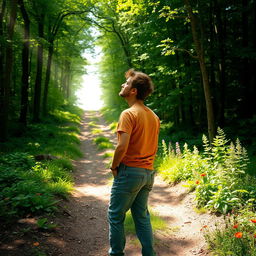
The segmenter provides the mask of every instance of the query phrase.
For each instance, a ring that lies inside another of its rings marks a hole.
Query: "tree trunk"
[[[70,97],[70,85],[71,79],[69,78],[71,78],[70,74],[71,70],[71,63],[70,61],[66,61],[65,66],[65,81],[66,89],[65,94],[66,92],[66,98],[69,99]]]
[[[3,141],[7,140],[8,134],[8,123],[9,113],[10,97],[11,79],[12,75],[13,59],[13,42],[12,42],[16,20],[17,12],[17,0],[13,0],[10,4],[10,15],[9,22],[7,26],[7,34],[6,53],[5,68],[2,91],[2,103],[0,115],[0,131],[1,141]]]
[[[1,43],[0,46],[0,105],[2,110],[3,94],[3,83],[4,65],[4,49],[5,51],[4,43]],[[1,7],[0,14],[0,41],[3,42],[4,42],[4,31],[3,24],[6,7],[6,0],[3,0]]]
[[[34,122],[38,122],[40,120],[40,116],[41,96],[41,88],[42,78],[43,58],[43,43],[41,40],[38,45],[37,54],[37,69],[35,85],[34,92],[34,101],[33,116],[33,120]],[[40,39],[43,39],[44,35],[44,15],[41,15],[38,19],[38,34]]]
[[[58,62],[56,58],[55,57],[53,62],[54,64],[54,86],[57,88],[59,88],[59,71]]]
[[[30,20],[27,12],[24,5],[24,1],[23,0],[19,0],[18,2],[20,6],[21,11],[24,22],[24,39],[22,53],[22,75],[21,96],[21,105],[19,121],[26,126],[27,122],[28,101],[29,78],[29,57],[30,37]]]
[[[132,66],[132,60],[131,53],[129,48],[129,44],[124,38],[120,32],[118,32],[114,27],[114,32],[117,36],[119,39],[124,52],[126,57],[126,61],[129,68],[133,67]]]
[[[47,65],[45,81],[44,93],[43,102],[43,115],[46,115],[47,113],[47,101],[49,85],[51,72],[52,59],[54,47],[53,44],[53,42],[49,42],[50,44],[49,48],[48,49],[48,56]]]
[[[193,39],[199,62],[203,83],[204,92],[206,105],[207,115],[208,129],[208,133],[210,142],[212,142],[215,134],[215,126],[214,121],[213,106],[211,96],[208,73],[205,62],[204,53],[204,51],[201,43],[197,33],[196,23],[196,19],[194,14],[193,13],[189,0],[184,0],[186,9],[187,9],[190,20]]]
[[[62,64],[60,67],[60,79],[59,88],[60,92],[63,92],[64,84],[63,85],[64,77],[63,79],[64,75],[64,69]]]

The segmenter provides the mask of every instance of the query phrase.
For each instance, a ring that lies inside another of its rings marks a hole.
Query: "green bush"
[[[213,255],[224,256],[228,255],[237,256],[256,256],[256,249],[255,245],[256,237],[256,223],[255,213],[251,211],[247,208],[240,211],[239,214],[234,215],[225,219],[225,226],[217,227],[212,231],[206,230],[205,237],[211,251]]]
[[[29,213],[40,214],[38,213],[49,212],[56,210],[56,195],[64,197],[72,190],[72,180],[69,172],[72,167],[69,161],[62,159],[58,159],[50,161],[46,161],[45,163],[35,162],[34,157],[26,153],[13,153],[13,154],[0,155],[0,219],[5,219],[5,221],[11,220]]]
[[[185,143],[182,153],[177,142],[174,149],[170,143],[168,147],[163,140],[162,147],[162,153],[158,160],[158,169],[163,176],[170,182],[175,182],[183,180],[187,180],[191,189],[195,189],[198,208],[204,207],[217,212],[226,213],[232,209],[240,208],[248,203],[251,199],[256,197],[256,182],[254,178],[246,174],[247,166],[249,161],[246,150],[240,144],[238,139],[235,144],[227,140],[223,131],[219,128],[217,135],[210,146],[206,136],[203,136],[203,140],[204,152],[200,154],[196,147],[191,151]]]

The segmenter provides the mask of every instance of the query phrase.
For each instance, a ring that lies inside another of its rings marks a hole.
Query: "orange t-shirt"
[[[138,167],[153,170],[153,164],[155,156],[157,151],[158,143],[158,138],[160,125],[160,121],[157,115],[151,110],[147,107],[143,105],[138,104],[134,104],[133,106],[125,110],[121,113],[117,129],[118,134],[119,136],[119,132],[124,132],[130,135],[130,139],[128,148],[126,153],[123,159],[122,158],[122,163],[128,166],[133,167]]]

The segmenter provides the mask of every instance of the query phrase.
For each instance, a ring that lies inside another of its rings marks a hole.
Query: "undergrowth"
[[[71,160],[83,156],[79,148],[79,141],[78,137],[81,111],[77,108],[73,107],[68,107],[72,110],[65,108],[51,112],[49,117],[40,123],[28,125],[26,132],[20,137],[13,137],[7,142],[1,144],[0,155],[0,218],[3,223],[13,222],[18,218],[30,214],[34,215],[54,212],[57,208],[57,203],[68,195],[72,189],[73,181],[71,175],[72,168]],[[36,156],[42,156],[42,161],[35,161]],[[50,156],[51,160],[43,160],[45,156]]]
[[[246,150],[241,145],[240,141],[237,139],[235,143],[229,141],[222,130],[218,128],[218,132],[211,145],[206,136],[203,136],[203,149],[201,153],[195,145],[191,150],[186,143],[181,150],[179,142],[174,144],[171,143],[167,144],[163,139],[161,149],[156,161],[158,171],[168,182],[173,183],[181,181],[187,181],[187,187],[195,192],[197,208],[220,213],[224,216],[228,213],[231,217],[227,217],[225,225],[218,226],[213,230],[205,229],[205,236],[211,251],[213,255],[256,256],[256,217],[255,213],[256,203],[256,180],[255,175],[251,175],[254,167],[250,163]]]
[[[109,138],[107,138],[103,136],[98,136],[100,137],[95,137],[97,138],[93,139],[94,142],[97,146],[99,150],[109,149],[113,149],[114,147],[114,145],[110,142]]]

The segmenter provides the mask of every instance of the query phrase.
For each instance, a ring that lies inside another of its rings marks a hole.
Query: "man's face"
[[[131,82],[131,78],[129,77],[126,81],[126,82],[121,85],[121,91],[119,92],[119,96],[123,97],[125,98],[130,96],[131,88],[132,90]]]

